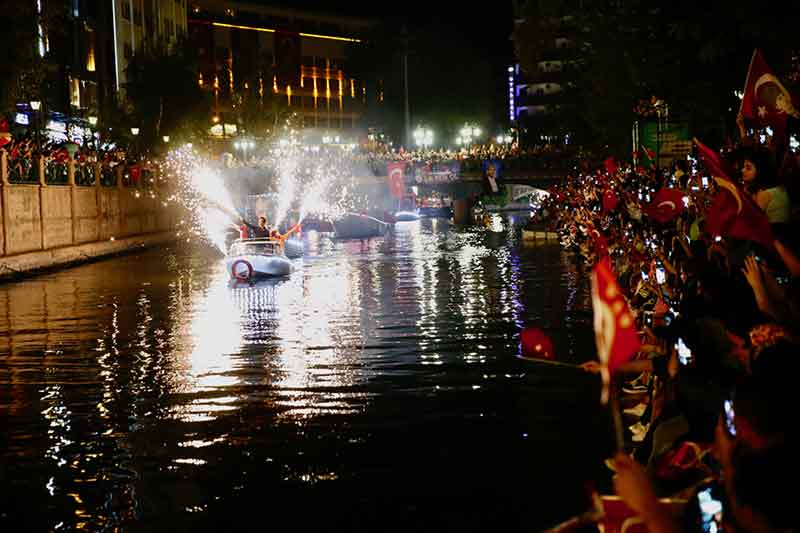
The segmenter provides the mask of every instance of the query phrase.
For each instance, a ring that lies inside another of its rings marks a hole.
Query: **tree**
[[[0,0],[0,46],[4,52],[4,57],[0,64],[0,109],[4,113],[14,112],[17,103],[22,103],[34,100],[47,100],[46,82],[50,69],[48,63],[50,53],[46,50],[40,50],[40,29],[42,46],[49,41],[58,41],[66,26],[64,8],[57,2],[44,2],[40,14],[35,1]]]
[[[779,75],[788,71],[796,48],[794,39],[798,8],[797,3],[786,3],[778,12],[757,4],[738,4],[716,0],[699,4],[680,1],[671,3],[594,1],[583,2],[580,9],[565,3],[542,0],[526,2],[517,9],[518,24],[513,36],[517,53],[524,71],[533,72],[548,40],[554,38],[552,26],[569,19],[572,30],[571,37],[579,42],[579,67],[576,72],[575,91],[571,96],[577,115],[572,117],[584,143],[601,145],[608,144],[611,151],[628,153],[630,125],[636,118],[632,110],[637,101],[656,95],[668,104],[671,117],[688,121],[693,133],[718,144],[731,128],[738,106],[734,91],[742,88],[753,48],[762,48]]]
[[[129,125],[140,127],[140,141],[143,147],[154,146],[163,135],[189,139],[206,134],[208,127],[208,111],[211,107],[210,96],[200,88],[197,79],[197,63],[193,49],[187,41],[181,41],[171,49],[166,45],[160,44],[142,49],[131,58],[126,71],[125,97],[127,101],[126,118]]]

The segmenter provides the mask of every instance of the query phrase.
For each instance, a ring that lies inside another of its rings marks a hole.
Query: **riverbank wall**
[[[28,160],[25,165],[10,165],[6,153],[1,152],[0,160],[0,280],[143,248],[163,244],[176,238],[175,229],[180,216],[177,208],[167,203],[168,190],[156,170],[136,168],[133,179],[129,168],[122,164],[109,167],[98,163],[50,162],[43,158]]]

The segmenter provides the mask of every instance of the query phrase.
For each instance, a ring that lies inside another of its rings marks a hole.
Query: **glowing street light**
[[[37,111],[39,110],[41,106],[41,102],[39,101],[34,100],[29,102],[30,106],[33,111]]]
[[[140,128],[136,127],[131,127],[130,129],[131,133],[135,136],[138,136],[140,132]]]
[[[414,131],[413,135],[417,146],[421,146],[424,150],[433,144],[434,133],[432,129],[425,127],[420,126]]]
[[[234,148],[238,150],[242,150],[244,153],[244,161],[246,162],[248,158],[247,156],[248,150],[255,147],[255,141],[248,139],[242,139],[234,142]]]
[[[473,141],[477,140],[481,136],[482,132],[481,128],[471,124],[467,123],[461,128],[460,133],[461,138],[464,140],[464,144],[471,145]]]
[[[96,127],[98,121],[98,117],[94,116],[91,116],[87,118],[89,122],[92,127]]]

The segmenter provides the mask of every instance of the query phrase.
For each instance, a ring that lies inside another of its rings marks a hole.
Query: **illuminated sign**
[[[15,118],[15,122],[18,124],[25,125],[29,125],[29,118],[26,114],[22,113],[16,113]]]
[[[515,78],[514,74],[515,70],[513,66],[508,67],[509,74],[508,77],[508,87],[509,109],[509,120],[514,122],[515,116]]]

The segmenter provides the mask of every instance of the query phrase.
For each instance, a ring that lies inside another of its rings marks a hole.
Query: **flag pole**
[[[624,453],[625,451],[625,443],[623,425],[621,413],[621,409],[619,399],[619,395],[616,384],[612,382],[611,386],[609,406],[611,412],[613,423],[616,447],[617,452]]]
[[[742,92],[745,93],[748,87],[752,69],[756,56],[758,49],[754,49],[748,69],[744,87]],[[744,93],[740,102],[740,106],[739,113],[743,113],[743,106],[745,98],[744,99],[745,94]]]

